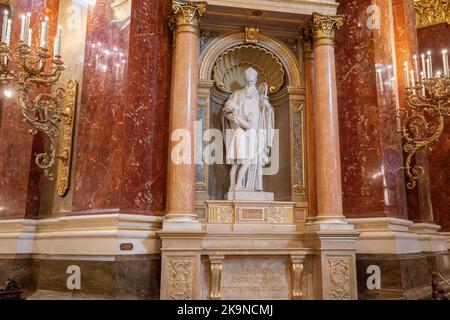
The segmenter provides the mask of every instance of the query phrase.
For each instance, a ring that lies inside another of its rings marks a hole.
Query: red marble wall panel
[[[428,154],[429,162],[430,174],[431,196],[433,209],[434,221],[442,227],[441,231],[450,231],[450,173],[450,122],[447,118],[445,125],[445,129],[442,136],[437,143]],[[440,24],[424,28],[418,30],[418,35],[420,52],[432,51],[433,66],[434,70],[442,70],[441,50],[446,48],[450,51],[450,27],[446,24]]]
[[[37,217],[39,210],[39,200],[41,172],[34,163],[34,154],[43,149],[43,141],[41,136],[32,137],[28,135],[29,126],[22,121],[22,117],[17,107],[14,99],[4,100],[0,128],[0,218],[6,218]],[[14,43],[18,41],[20,30],[20,16],[28,12],[32,12],[31,29],[33,30],[34,38],[33,44],[38,43],[41,23],[47,15],[50,19],[49,28],[49,39],[55,38],[59,0],[18,0],[12,2],[11,8],[13,21],[11,42]]]
[[[416,27],[416,19],[414,5],[413,1],[405,0],[393,0],[394,29],[397,31],[394,33],[395,39],[397,74],[397,80],[399,99],[399,106],[402,108],[408,108],[405,97],[405,79],[406,75],[404,71],[404,63],[408,61],[409,69],[412,70],[414,65],[413,55],[417,55],[419,65],[420,63],[420,57],[418,45],[418,39]],[[423,178],[415,189],[407,189],[407,206],[409,219],[418,222],[431,222],[432,210],[429,199],[430,197],[430,188]],[[422,159],[426,162],[421,164],[427,171],[426,158]]]
[[[345,1],[340,3],[338,13],[346,15],[343,29],[336,33],[336,59],[341,151],[344,214],[348,217],[374,217],[385,216],[406,218],[406,202],[400,142],[397,134],[396,111],[396,92],[393,80],[394,74],[394,49],[392,45],[392,24],[389,2],[385,0],[373,1]],[[374,20],[369,14],[372,5],[378,5],[380,16]]]
[[[164,197],[166,170],[166,156],[168,133],[167,126],[170,86],[171,45],[168,24],[171,2],[167,0],[155,0],[132,1],[131,19],[117,20],[111,1],[101,0],[89,8],[84,72],[81,99],[73,201],[73,210],[77,212],[89,210],[111,211],[129,213],[162,214],[164,207]]]

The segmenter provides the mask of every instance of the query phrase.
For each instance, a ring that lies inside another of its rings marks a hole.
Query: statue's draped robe
[[[233,93],[226,103],[222,111],[222,127],[224,132],[224,136],[226,149],[226,158],[227,164],[249,164],[249,170],[248,170],[243,184],[246,190],[253,191],[263,191],[262,177],[263,173],[263,167],[268,161],[267,149],[272,147],[274,123],[274,117],[273,110],[270,104],[260,95],[255,87],[246,87]],[[227,109],[232,110],[243,119],[247,121],[250,125],[250,129],[245,129],[232,124],[226,117]]]

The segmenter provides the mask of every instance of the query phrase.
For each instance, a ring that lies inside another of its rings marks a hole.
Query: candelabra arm
[[[408,119],[407,125],[402,130],[403,137],[406,141],[403,148],[407,155],[405,162],[406,172],[409,179],[406,186],[410,189],[414,189],[417,184],[417,180],[423,177],[425,170],[421,165],[413,162],[413,160],[418,152],[423,149],[429,148],[429,146],[437,141],[442,134],[444,129],[445,117],[441,114],[437,119],[437,124],[431,129],[423,116],[417,115]],[[428,136],[424,136],[424,134],[431,134]]]

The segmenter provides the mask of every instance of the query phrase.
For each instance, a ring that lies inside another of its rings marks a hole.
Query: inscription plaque
[[[269,300],[280,299],[291,299],[290,282],[290,267],[287,262],[277,261],[273,261],[231,262],[232,261],[223,263],[221,294],[221,299],[226,300],[236,299],[241,300],[248,299],[252,300],[265,299]]]

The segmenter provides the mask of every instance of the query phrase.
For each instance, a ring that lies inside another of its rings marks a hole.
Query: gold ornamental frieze
[[[278,201],[257,203],[250,201],[240,201],[216,200],[214,201],[207,201],[207,222],[210,224],[251,224],[255,223],[260,224],[278,225],[285,224],[294,224],[294,202],[276,202]]]
[[[442,23],[450,23],[450,2],[447,0],[415,0],[414,3],[416,14],[416,26],[418,29]]]

